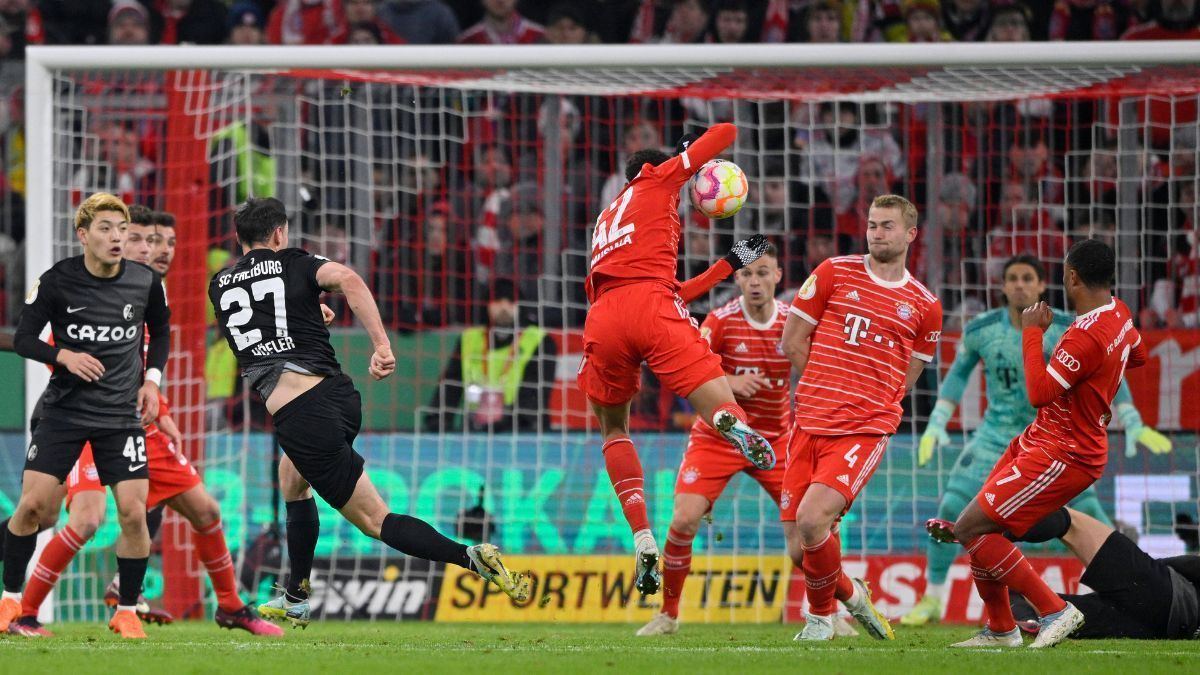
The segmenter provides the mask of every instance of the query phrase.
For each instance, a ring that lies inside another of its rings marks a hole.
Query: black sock
[[[5,538],[3,583],[5,592],[20,593],[23,587],[26,571],[35,549],[37,533],[21,536],[13,534],[6,525],[3,534]]]
[[[1024,535],[1017,537],[1010,534],[1005,535],[1012,541],[1032,543],[1040,543],[1060,538],[1066,534],[1071,524],[1071,518],[1066,508],[1060,508],[1031,527]]]
[[[389,546],[407,555],[429,560],[455,564],[468,569],[472,569],[466,546],[447,538],[439,533],[425,521],[405,515],[392,513],[385,517],[380,534],[380,540]]]
[[[126,558],[118,557],[119,599],[119,605],[128,607],[136,605],[143,585],[149,557],[137,558]]]
[[[301,583],[309,579],[315,550],[319,534],[319,517],[314,497],[286,503],[286,533],[288,553],[290,564],[289,574],[285,587],[285,594],[288,601],[297,602],[308,598],[308,593],[301,588]]]
[[[11,519],[11,515],[0,522],[0,562],[3,561],[5,546],[6,535],[9,522]]]
[[[163,520],[165,505],[160,504],[147,512],[147,526],[150,540],[154,540],[161,527]]]

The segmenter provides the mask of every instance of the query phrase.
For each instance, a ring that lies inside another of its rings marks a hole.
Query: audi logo
[[[1056,354],[1055,359],[1059,362],[1071,372],[1077,372],[1081,365],[1077,359],[1061,348]]]

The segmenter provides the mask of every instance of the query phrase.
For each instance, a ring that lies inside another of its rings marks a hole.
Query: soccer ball
[[[704,164],[694,175],[689,184],[689,192],[692,205],[705,216],[711,219],[721,219],[730,217],[739,211],[746,202],[748,195],[748,181],[742,169],[732,162],[719,159],[714,159]]]

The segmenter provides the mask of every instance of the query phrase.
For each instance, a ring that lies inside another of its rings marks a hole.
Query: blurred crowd
[[[292,86],[302,102],[293,128],[261,108],[250,125],[231,124],[212,140],[214,182],[226,189],[213,203],[233,203],[249,194],[276,194],[295,207],[303,246],[365,268],[378,289],[386,321],[403,331],[480,322],[497,280],[509,281],[542,325],[575,327],[584,314],[580,280],[585,273],[592,219],[621,190],[624,158],[646,146],[670,147],[679,135],[718,121],[737,121],[744,129],[731,155],[752,178],[752,206],[732,220],[709,224],[688,211],[681,277],[699,272],[741,233],[767,231],[782,245],[787,283],[794,287],[824,256],[861,250],[864,210],[875,195],[893,191],[908,195],[937,221],[940,237],[915,251],[914,272],[939,284],[952,324],[994,303],[993,268],[1012,253],[1032,253],[1054,262],[1076,236],[1107,236],[1128,262],[1122,282],[1135,291],[1143,327],[1200,326],[1200,266],[1197,262],[1196,97],[1143,106],[1136,138],[1120,138],[1114,101],[1105,98],[923,105],[819,104],[725,100],[480,94],[448,102],[444,91],[418,93],[388,85],[274,81],[272,92]],[[483,44],[883,42],[1200,39],[1197,0],[641,0],[0,0],[0,55],[11,70],[29,44]],[[161,122],[127,111],[92,114],[77,130],[71,190],[106,189],[152,208],[164,208]],[[15,322],[20,296],[19,252],[25,235],[23,105],[18,85],[0,100],[0,281],[7,292],[2,322]],[[346,137],[350,101],[371,121],[371,135],[358,148]],[[233,252],[227,219],[214,218],[210,233],[216,251]],[[298,140],[290,154],[279,149],[281,135],[294,130]],[[251,163],[255,185],[244,184]],[[940,146],[940,162],[927,154]]]

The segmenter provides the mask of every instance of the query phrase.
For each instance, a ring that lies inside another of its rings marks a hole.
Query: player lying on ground
[[[44,411],[27,452],[20,500],[8,525],[4,556],[4,593],[0,603],[0,632],[21,614],[20,595],[39,526],[50,509],[57,508],[61,485],[88,442],[92,446],[100,483],[112,486],[121,526],[116,548],[121,588],[119,604],[109,626],[124,637],[146,637],[134,609],[143,582],[150,546],[146,528],[147,462],[143,425],[157,418],[161,375],[169,352],[169,313],[160,276],[148,267],[122,259],[129,213],[126,205],[110,194],[98,193],[85,200],[75,214],[75,231],[85,253],[56,263],[31,287],[15,335],[15,348],[21,356],[56,366],[45,395]],[[49,322],[55,345],[44,343],[38,336]],[[143,331],[150,333],[143,364]]]
[[[214,498],[207,492],[196,471],[177,449],[181,440],[180,433],[169,413],[166,399],[161,397],[157,420],[145,426],[149,480],[148,508],[152,511],[161,505],[170,506],[193,526],[193,541],[200,561],[208,571],[218,602],[215,620],[220,627],[242,629],[256,635],[281,636],[281,628],[259,618],[239,596],[234,567],[221,525],[220,510]],[[9,626],[9,633],[27,636],[50,636],[49,632],[36,619],[41,604],[77,552],[90,540],[104,520],[106,501],[90,446],[85,446],[84,452],[68,476],[66,502],[69,520],[45,548],[35,565],[34,573],[22,597],[21,617]],[[156,256],[161,245],[158,238],[175,237],[174,227],[158,229],[148,208],[130,207],[131,218],[124,247],[124,259],[148,265],[155,261],[154,270],[165,276],[173,259],[173,246],[163,255]],[[141,619],[163,621],[160,615],[147,608],[138,612]],[[119,584],[116,580],[105,596],[119,595]],[[161,510],[155,521],[161,524]]]
[[[681,227],[677,210],[681,188],[696,171],[732,143],[737,131],[732,124],[717,124],[695,140],[682,139],[673,158],[656,149],[639,150],[628,159],[625,171],[628,182],[616,200],[599,214],[593,237],[590,271],[585,283],[590,306],[584,326],[584,352],[577,383],[585,393],[600,423],[606,469],[634,536],[636,588],[643,594],[656,594],[660,586],[659,549],[650,527],[645,499],[643,469],[629,433],[630,401],[638,390],[643,360],[666,388],[688,399],[701,418],[760,470],[775,466],[775,454],[767,440],[746,424],[746,414],[736,402],[718,356],[712,353],[679,294],[676,270]],[[736,251],[731,262],[739,267],[758,258],[760,251]]]
[[[1023,360],[1021,354],[1021,312],[1040,300],[1046,289],[1043,266],[1034,256],[1020,255],[1007,260],[1003,269],[1003,290],[1008,306],[982,313],[965,326],[956,357],[941,386],[939,398],[919,443],[918,463],[923,466],[932,458],[936,445],[951,442],[946,427],[966,387],[967,379],[981,360],[987,387],[987,407],[981,425],[975,430],[953,466],[939,504],[936,518],[952,521],[979,490],[1008,445],[1037,415],[1026,395]],[[931,539],[927,547],[926,591],[924,596],[900,622],[905,625],[919,626],[941,618],[947,590],[947,573],[961,548]],[[1126,383],[1122,382],[1114,402],[1116,413],[1125,430],[1127,456],[1131,456],[1140,441],[1157,454],[1171,451],[1171,440],[1143,423]],[[1068,313],[1053,309],[1053,321],[1042,339],[1045,357],[1051,356],[1053,347],[1073,320]],[[1073,508],[1111,525],[1091,485],[1070,503]]]
[[[1136,543],[1107,524],[1071,508],[1063,508],[1053,513],[1031,528],[1019,541],[1037,543],[1059,538],[1086,567],[1080,582],[1093,592],[1082,594],[1060,594],[1061,598],[1078,608],[1084,615],[1084,624],[1071,637],[1082,639],[1200,639],[1200,556],[1191,553],[1156,560],[1140,549]],[[1024,625],[1037,626],[1037,613],[1024,598],[1014,596],[1012,602],[1014,616]]]
[[[1107,426],[1111,418],[1110,406],[1127,367],[1139,367],[1146,361],[1146,351],[1127,306],[1111,294],[1115,271],[1114,250],[1097,239],[1079,241],[1069,250],[1064,268],[1064,286],[1070,308],[1080,313],[1055,347],[1049,366],[1043,356],[1044,333],[1053,323],[1053,313],[1043,301],[1022,312],[1025,383],[1030,403],[1039,409],[1035,420],[1013,441],[974,500],[968,503],[952,530],[969,555],[977,590],[985,605],[986,626],[976,637],[956,644],[960,647],[1019,647],[1023,643],[1010,608],[1008,588],[1019,591],[1038,611],[1040,628],[1032,648],[1050,647],[1065,639],[1083,624],[1084,616],[1075,606],[1055,594],[1003,532],[1019,537],[1044,518],[1067,504],[1102,475],[1108,456]]]
[[[782,347],[800,378],[796,393],[795,413],[780,504],[789,555],[804,572],[809,607],[806,624],[796,640],[829,640],[834,638],[833,620],[838,599],[876,639],[894,639],[893,629],[872,604],[866,582],[848,578],[842,571],[838,523],[870,479],[901,419],[901,401],[935,353],[942,325],[941,302],[905,269],[907,250],[918,234],[916,208],[902,196],[884,195],[873,200],[866,225],[868,254],[836,257],[823,261],[797,292],[784,328]]]
[[[289,247],[288,217],[280,200],[252,198],[239,207],[234,218],[244,256],[210,281],[209,294],[221,330],[235,354],[243,374],[265,401],[285,456],[280,462],[279,475],[287,512],[287,538],[290,569],[283,595],[259,607],[261,615],[305,626],[309,621],[308,587],[319,530],[318,513],[310,488],[365,534],[405,554],[464,567],[497,584],[509,596],[523,601],[528,595],[528,580],[507,572],[496,548],[489,543],[469,547],[444,537],[423,520],[391,512],[364,471],[364,459],[351,447],[361,425],[361,399],[350,378],[341,372],[321,312],[319,298],[323,291],[345,293],[349,307],[363,324],[375,348],[368,371],[377,381],[393,374],[395,360],[372,293],[356,273],[345,266]]]

